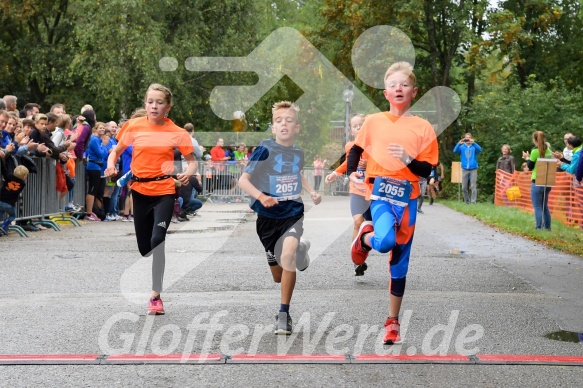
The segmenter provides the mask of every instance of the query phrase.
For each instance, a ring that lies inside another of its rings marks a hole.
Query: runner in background
[[[353,228],[352,241],[356,236],[363,221],[372,221],[369,206],[369,199],[367,198],[370,194],[369,186],[364,183],[364,175],[362,179],[359,183],[350,181],[349,191],[350,195],[350,210],[354,221]],[[345,146],[345,151],[347,156],[354,143],[354,141],[364,122],[365,118],[364,114],[355,114],[350,121],[351,135],[353,140],[349,141]],[[331,173],[326,176],[325,183],[330,184],[347,171],[347,158],[343,163]],[[355,265],[355,276],[362,276],[369,266],[365,262],[359,265]],[[362,173],[366,170],[367,156],[364,152],[359,161],[358,167],[358,171]]]

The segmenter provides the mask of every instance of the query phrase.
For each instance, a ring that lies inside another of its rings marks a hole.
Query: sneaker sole
[[[147,315],[165,315],[165,312],[163,311],[159,312],[161,311],[148,311]]]
[[[365,263],[362,264],[357,266],[355,269],[355,276],[363,276],[368,267],[368,266],[365,261]]]
[[[384,341],[384,345],[388,345],[399,344],[402,342],[400,338],[398,340],[393,342],[394,341],[389,340],[385,342]]]
[[[276,335],[291,335],[292,333],[292,331],[288,331],[283,329],[278,329],[274,331],[275,336]]]
[[[300,240],[300,244],[302,244],[303,243],[306,248],[304,253],[305,261],[308,264],[302,269],[296,268],[299,270],[298,271],[302,272],[306,270],[309,266],[311,262],[310,256],[309,256],[308,252],[311,246],[311,244],[309,241],[302,238]]]

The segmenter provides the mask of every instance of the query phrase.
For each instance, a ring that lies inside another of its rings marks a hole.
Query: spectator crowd
[[[64,104],[54,104],[47,113],[43,113],[39,104],[27,103],[19,110],[17,96],[7,95],[0,99],[0,163],[2,188],[0,192],[0,236],[9,233],[11,226],[17,225],[26,231],[37,231],[45,228],[39,218],[46,214],[22,215],[25,198],[23,193],[28,175],[38,173],[38,167],[42,164],[54,165],[55,189],[58,194],[58,210],[72,214],[89,222],[112,221],[133,221],[131,193],[131,178],[122,182],[119,178],[129,172],[132,159],[132,146],[128,147],[117,161],[118,177],[104,178],[108,155],[117,143],[116,135],[126,120],[105,122],[99,121],[91,104],[83,106],[78,114],[69,115]],[[174,222],[187,221],[203,204],[197,197],[203,191],[201,175],[197,173],[186,186],[177,183]],[[183,126],[191,134],[196,158],[201,161],[205,149],[194,139],[194,126],[188,123]],[[177,152],[174,175],[182,172],[184,164]],[[81,190],[85,195],[83,203],[74,203],[75,190]],[[145,116],[144,109],[137,109],[129,119]],[[76,174],[83,170],[85,181],[78,181]],[[244,160],[246,156],[239,155],[237,160]]]

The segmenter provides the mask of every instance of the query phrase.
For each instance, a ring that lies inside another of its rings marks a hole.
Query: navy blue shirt
[[[287,147],[276,143],[274,139],[269,139],[261,142],[252,154],[244,172],[251,174],[250,182],[264,194],[278,199],[278,205],[266,209],[259,200],[251,198],[250,207],[260,215],[269,218],[284,219],[303,214],[304,210],[304,205],[300,196],[302,188],[302,177],[301,172],[304,167],[304,152],[296,146]]]

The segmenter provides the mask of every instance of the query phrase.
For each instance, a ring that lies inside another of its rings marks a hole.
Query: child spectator
[[[0,191],[0,216],[5,212],[9,215],[4,221],[0,228],[0,232],[6,235],[8,234],[8,228],[11,223],[16,217],[16,203],[20,194],[26,185],[25,182],[29,173],[28,169],[21,165],[15,168],[12,174],[8,176],[4,182]]]

